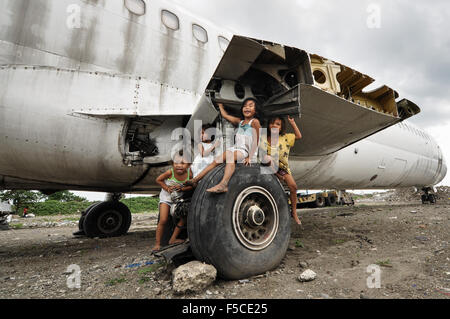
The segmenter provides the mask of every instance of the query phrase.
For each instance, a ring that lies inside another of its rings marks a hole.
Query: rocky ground
[[[218,299],[299,298],[450,298],[450,202],[441,200],[437,205],[422,205],[419,199],[400,202],[392,202],[374,196],[366,200],[358,200],[355,207],[340,207],[298,210],[304,226],[293,225],[290,247],[281,265],[276,269],[259,276],[237,281],[216,280],[208,287],[196,293],[176,294],[173,289],[172,276],[173,266],[149,253],[154,242],[156,213],[137,214],[132,217],[134,221],[128,235],[119,238],[101,239],[73,238],[72,233],[77,229],[76,216],[37,217],[30,220],[16,219],[11,223],[12,229],[0,232],[0,299],[31,298],[210,298]],[[381,288],[368,288],[369,265],[377,265],[381,271],[380,276]],[[307,268],[316,273],[315,280],[302,283],[298,278]],[[79,283],[74,279],[73,272],[78,266],[81,272]]]

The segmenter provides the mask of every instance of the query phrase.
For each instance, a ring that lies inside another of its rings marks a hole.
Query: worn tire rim
[[[107,210],[100,215],[98,219],[97,225],[100,232],[104,234],[111,234],[119,230],[123,222],[123,218],[121,213],[117,211],[113,210]]]
[[[234,205],[232,213],[233,227],[236,237],[242,245],[251,250],[257,251],[262,250],[269,246],[276,236],[278,230],[279,220],[279,214],[277,205],[271,194],[264,188],[257,186],[252,186],[242,191],[238,196]]]

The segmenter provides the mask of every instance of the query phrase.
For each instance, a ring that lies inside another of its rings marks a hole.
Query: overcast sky
[[[450,157],[450,142],[447,138],[450,130],[450,1],[446,0],[375,0],[228,0],[224,1],[198,0],[171,0],[188,10],[229,29],[238,34],[296,47],[325,57],[349,66],[372,77],[377,81],[368,88],[374,88],[386,84],[399,92],[400,96],[408,99],[420,106],[422,112],[410,120],[434,137],[442,148],[448,164]],[[450,172],[441,184],[450,185]]]

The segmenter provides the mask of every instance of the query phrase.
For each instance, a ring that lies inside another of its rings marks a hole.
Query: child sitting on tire
[[[168,221],[171,208],[174,204],[174,200],[181,197],[183,193],[192,190],[192,186],[184,186],[185,183],[192,178],[193,174],[190,168],[189,161],[184,157],[181,151],[174,156],[172,163],[172,168],[159,176],[156,181],[162,188],[160,195],[159,212],[159,220],[156,232],[156,243],[152,250],[152,253],[159,251],[161,248],[161,241],[164,233],[164,229]],[[185,241],[177,238],[185,224],[186,220],[182,218],[177,225],[170,239],[169,244],[175,244],[184,242]]]
[[[249,98],[243,101],[241,109],[241,118],[228,114],[222,103],[218,103],[222,117],[238,128],[235,138],[235,145],[219,156],[208,166],[192,179],[187,185],[195,185],[211,171],[224,162],[226,163],[224,175],[218,185],[206,190],[207,192],[218,194],[228,192],[228,184],[235,171],[236,163],[242,163],[247,166],[252,164],[258,148],[260,123],[257,117],[258,113],[257,100],[253,98]]]
[[[285,132],[285,123],[284,119],[277,117],[269,119],[269,133],[266,138],[262,138],[261,146],[268,156],[263,161],[274,167],[273,158],[277,153],[279,158],[278,169],[276,172],[277,177],[288,185],[290,192],[290,196],[292,211],[292,216],[297,224],[301,225],[300,219],[298,218],[296,205],[297,201],[297,186],[289,168],[288,160],[289,156],[290,148],[294,146],[296,140],[301,139],[302,135],[293,118],[288,117],[289,122],[294,131],[294,134]],[[272,145],[271,137],[276,134],[279,134],[278,145]]]

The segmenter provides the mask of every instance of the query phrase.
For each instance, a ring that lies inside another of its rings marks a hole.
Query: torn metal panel
[[[190,132],[193,139],[196,132],[194,131],[195,127],[195,121],[201,121],[202,125],[207,124],[212,124],[218,117],[219,113],[213,104],[210,97],[204,94],[196,108],[196,109],[188,123],[186,127]]]
[[[299,124],[302,131],[303,138],[295,145],[291,151],[292,155],[310,156],[325,155],[336,151],[393,124],[398,123],[401,119],[392,115],[379,112],[363,107],[332,94],[327,93],[319,88],[313,86],[301,84],[300,87],[301,105],[302,109]]]
[[[247,72],[255,60],[261,53],[264,49],[264,46],[251,39],[238,36],[235,36],[231,41],[228,48],[221,61],[215,73],[215,77],[223,79],[234,80],[238,79]]]
[[[288,116],[301,117],[300,88],[301,87],[297,86],[287,91],[272,97],[263,105],[262,109],[262,113],[265,118],[276,117],[283,117]]]

